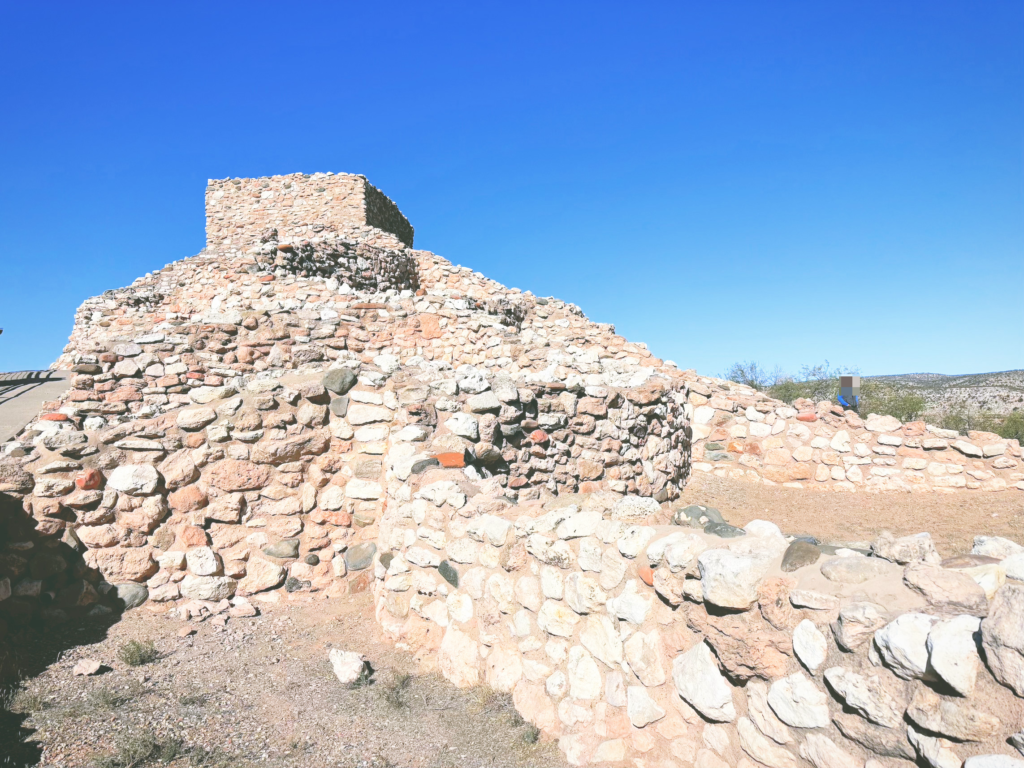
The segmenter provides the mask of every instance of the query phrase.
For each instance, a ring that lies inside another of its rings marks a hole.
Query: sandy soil
[[[696,503],[717,507],[730,524],[741,526],[754,519],[765,519],[775,523],[787,534],[816,536],[823,544],[869,542],[885,529],[896,535],[930,532],[940,553],[945,557],[969,551],[975,535],[1003,536],[1024,543],[1024,493],[1016,489],[1002,492],[958,491],[951,493],[852,493],[822,492],[760,485],[743,481],[723,479],[697,472],[690,480],[680,501],[672,506]]]
[[[247,766],[350,768],[447,768],[451,766],[554,767],[566,765],[554,742],[537,739],[537,731],[518,717],[509,697],[481,688],[461,691],[436,676],[418,674],[414,659],[385,642],[374,620],[368,593],[338,599],[271,605],[258,618],[230,619],[224,628],[208,622],[190,624],[143,608],[129,613],[99,640],[73,636],[52,639],[68,648],[16,694],[13,709],[21,712],[20,735],[9,721],[0,731],[0,755],[14,756],[0,766],[36,765],[69,768],[127,768],[131,766]],[[334,676],[327,656],[331,648],[362,652],[376,671],[370,684],[348,690]],[[151,663],[130,667],[119,658],[118,651],[128,640],[153,641],[161,656]],[[72,669],[81,658],[102,662],[109,670],[94,677],[73,676]],[[146,751],[147,741],[154,746],[148,759],[132,764],[131,752]],[[185,625],[197,628],[196,635],[183,638],[177,634]]]

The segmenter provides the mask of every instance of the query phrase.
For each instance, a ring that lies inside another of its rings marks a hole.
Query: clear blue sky
[[[394,199],[416,227],[416,244],[513,286],[563,298],[682,366],[718,374],[734,361],[751,359],[790,369],[826,359],[875,374],[921,371],[964,373],[1024,367],[1024,2],[983,2],[361,3],[58,3],[5,1],[0,7],[0,266],[0,371],[46,366],[61,352],[80,301],[200,250],[204,237],[203,191],[208,178],[333,170],[362,173]]]

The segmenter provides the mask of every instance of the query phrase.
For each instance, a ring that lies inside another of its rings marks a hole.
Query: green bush
[[[1024,426],[1024,417],[1015,412],[1006,417],[1002,417],[988,411],[961,405],[946,410],[939,414],[937,420],[937,425],[945,429],[954,430],[963,434],[976,430],[996,433],[1005,438],[1015,437],[1014,432],[1021,433]]]
[[[119,648],[118,653],[119,658],[126,664],[130,666],[139,666],[151,663],[159,658],[159,653],[152,641],[141,642],[133,640],[126,643]]]
[[[1006,439],[1016,439],[1024,444],[1024,411],[1017,410],[1012,412],[1004,418],[999,426],[995,431],[1002,437]]]
[[[722,378],[751,387],[759,391],[763,391],[784,381],[786,377],[778,366],[770,372],[762,368],[759,363],[751,361],[734,363],[726,372]]]
[[[872,413],[894,417],[905,423],[920,419],[925,412],[926,402],[924,397],[908,388],[868,379],[862,381],[860,405],[857,412],[866,415]]]

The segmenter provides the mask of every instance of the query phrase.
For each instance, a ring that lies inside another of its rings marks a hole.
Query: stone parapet
[[[298,244],[304,241],[340,240],[352,242],[364,241],[382,248],[400,248],[413,246],[413,228],[394,203],[360,174],[293,174],[251,179],[209,180],[206,192],[207,249],[226,252],[246,252],[265,243],[272,236],[281,243]]]
[[[984,432],[957,433],[918,421],[905,424],[892,417],[870,414],[865,418],[834,403],[800,400],[791,406],[741,384],[687,373],[688,401],[693,423],[693,470],[722,477],[791,487],[840,492],[868,491],[951,492],[959,489],[989,491],[1024,490],[1024,466],[1019,441]]]

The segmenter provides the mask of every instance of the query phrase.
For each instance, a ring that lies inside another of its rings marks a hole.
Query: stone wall
[[[688,399],[693,412],[694,470],[754,482],[840,492],[864,491],[951,492],[957,489],[999,491],[1015,488],[1024,491],[1024,472],[1020,442],[984,432],[970,432],[967,436],[920,422],[903,424],[893,417],[870,415],[865,418],[828,401],[799,400],[792,406],[736,383],[696,375],[691,371],[686,373],[690,392]]]
[[[322,240],[364,241],[382,248],[400,248],[413,246],[413,228],[394,203],[362,176],[349,174],[316,173],[283,175],[256,179],[236,179],[209,180],[206,192],[207,248],[212,251],[245,252],[265,242],[270,233],[275,231],[279,242],[292,244]]]
[[[392,483],[375,568],[378,621],[389,635],[460,687],[484,684],[511,694],[522,715],[557,740],[571,763],[658,766],[817,768],[912,765],[1020,768],[1014,750],[1024,752],[1024,547],[1008,540],[977,537],[973,554],[942,563],[927,534],[897,539],[883,534],[868,553],[829,548],[783,536],[774,524],[756,520],[741,530],[727,526],[698,530],[713,510],[690,506],[671,519],[650,499],[597,492],[535,504],[506,505],[456,472],[435,471]]]
[[[365,282],[301,261],[304,228],[243,250],[219,230],[217,246],[84,303],[58,366],[75,370],[72,389],[1,450],[0,495],[6,538],[0,551],[0,633],[53,625],[144,603],[188,617],[225,609],[246,616],[257,602],[374,590],[379,621],[389,635],[458,685],[483,683],[512,694],[520,711],[560,745],[574,764],[624,763],[642,766],[895,766],[900,764],[1006,766],[1020,737],[1024,688],[1024,549],[1014,542],[980,538],[972,555],[941,563],[927,536],[878,539],[871,552],[838,550],[788,538],[767,521],[733,529],[711,508],[671,508],[691,470],[752,472],[758,482],[795,482],[793,466],[844,466],[845,479],[812,480],[818,485],[857,488],[852,467],[885,467],[902,449],[952,457],[965,474],[1010,471],[1020,446],[972,436],[972,446],[929,447],[927,430],[870,419],[863,425],[813,404],[792,409],[667,364],[567,303],[510,289],[428,253],[358,239],[330,241],[385,251],[401,261],[367,261]],[[340,220],[338,212],[309,209],[306,221]],[[399,284],[386,270],[402,262],[409,280]]]

